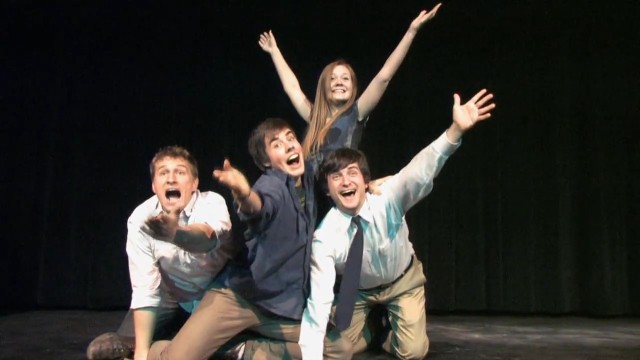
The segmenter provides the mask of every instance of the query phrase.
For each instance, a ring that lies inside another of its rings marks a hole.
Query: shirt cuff
[[[456,143],[452,143],[447,136],[446,131],[441,134],[441,136],[435,140],[432,144],[434,146],[435,150],[444,155],[449,156],[455,152],[460,146],[462,142],[462,138]]]
[[[130,309],[135,309],[147,307],[159,307],[161,302],[161,300],[159,296],[142,297],[138,296],[133,296],[131,302]]]

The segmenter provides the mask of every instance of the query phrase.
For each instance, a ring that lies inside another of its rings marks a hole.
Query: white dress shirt
[[[206,253],[191,253],[171,243],[153,238],[141,229],[147,217],[159,215],[162,211],[158,198],[154,195],[136,208],[128,220],[127,250],[132,291],[131,309],[146,307],[176,307],[178,303],[184,303],[185,310],[189,310],[192,302],[201,298],[211,281],[224,266],[231,255],[230,236],[231,223],[225,199],[217,193],[196,191],[188,205],[180,214],[179,223],[182,226],[198,223],[204,223],[212,227],[219,241],[218,247]]]
[[[433,181],[448,158],[461,144],[451,144],[445,133],[415,156],[409,164],[380,187],[381,195],[366,194],[366,199],[359,213],[364,234],[364,246],[360,284],[360,289],[366,289],[393,282],[402,274],[409,264],[414,253],[404,215],[414,205],[429,194],[433,186]],[[336,274],[342,274],[351,242],[356,230],[351,223],[352,216],[342,212],[333,206],[315,232],[312,247],[311,272],[311,291],[303,317],[299,343],[304,359],[322,359],[324,337],[334,298],[333,289]]]

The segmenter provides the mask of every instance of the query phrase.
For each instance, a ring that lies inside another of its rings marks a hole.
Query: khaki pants
[[[175,308],[156,308],[156,317],[153,340],[155,341],[169,339],[173,338],[187,320],[190,314],[178,306]],[[133,316],[133,310],[129,310],[117,331],[117,334],[124,337],[135,338]]]
[[[298,342],[300,331],[300,322],[266,315],[230,289],[224,288],[214,288],[206,293],[198,307],[172,341],[161,341],[153,343],[147,359],[206,360],[212,355],[225,343],[244,330],[251,330],[265,337],[265,339],[246,341],[244,359],[302,359]],[[331,359],[342,360],[351,358],[351,345],[347,339],[343,337],[331,340],[325,340],[325,359]]]
[[[423,359],[428,352],[429,342],[426,331],[427,323],[424,285],[426,281],[421,262],[414,255],[412,264],[402,278],[388,288],[383,289],[359,290],[350,327],[344,330],[342,334],[350,339],[354,345],[354,354],[364,350],[369,339],[365,325],[366,319],[372,306],[378,304],[384,305],[388,309],[391,330],[382,345],[384,350],[401,359]]]

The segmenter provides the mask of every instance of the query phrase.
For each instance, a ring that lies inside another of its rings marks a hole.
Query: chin
[[[163,202],[161,200],[161,204],[164,209],[168,211],[170,211],[180,207],[184,202],[181,198],[179,201],[175,202],[171,202],[167,201]]]
[[[341,205],[337,205],[338,209],[345,213],[351,214],[355,214],[355,212],[357,208],[355,207],[350,206],[346,206],[343,204],[339,204]]]
[[[333,101],[335,105],[345,105],[348,101],[349,98],[348,97],[344,98],[340,97],[341,98],[335,98],[334,96]]]
[[[294,169],[289,169],[287,172],[287,174],[293,177],[299,177],[303,175],[304,173],[304,167],[300,167],[302,168]]]

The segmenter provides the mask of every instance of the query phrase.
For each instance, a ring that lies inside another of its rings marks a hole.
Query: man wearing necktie
[[[336,150],[325,158],[319,169],[319,178],[326,187],[335,205],[328,213],[314,234],[311,264],[311,292],[304,312],[299,343],[305,360],[322,358],[322,347],[334,300],[333,290],[336,274],[342,275],[340,290],[336,298],[334,317],[328,332],[340,332],[349,338],[354,346],[353,353],[363,351],[366,344],[364,333],[365,319],[372,305],[381,304],[387,308],[392,329],[382,344],[384,350],[401,359],[422,359],[427,355],[429,343],[426,331],[426,314],[424,285],[426,281],[421,262],[415,255],[404,216],[409,209],[431,192],[435,178],[448,158],[460,145],[462,135],[477,123],[490,117],[490,112],[495,106],[491,101],[493,95],[482,90],[461,106],[459,96],[454,93],[453,123],[442,135],[416,155],[408,165],[380,186],[380,194],[367,193],[370,171],[364,154],[356,150],[348,149]]]

